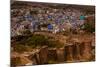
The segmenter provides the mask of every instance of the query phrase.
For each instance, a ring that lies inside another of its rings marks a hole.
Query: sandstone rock
[[[59,62],[64,62],[65,58],[64,57],[64,48],[61,48],[57,50],[57,58]]]
[[[40,64],[47,64],[48,62],[48,47],[47,46],[43,46],[40,50],[39,55],[40,60]]]
[[[49,48],[48,55],[49,60],[53,60],[56,61],[57,59],[57,49],[55,48],[51,48],[50,50]]]
[[[69,61],[67,62],[72,61],[73,61],[73,44],[69,44],[64,47],[65,60],[65,61]]]
[[[83,59],[88,61],[91,60],[92,56],[92,48],[91,41],[87,42],[89,41],[85,42],[83,42],[80,46],[81,51],[80,49],[81,53],[81,55]]]
[[[76,42],[75,42],[73,46],[73,56],[74,60],[78,60],[78,62],[81,58],[80,51],[81,50],[80,47],[80,43]]]

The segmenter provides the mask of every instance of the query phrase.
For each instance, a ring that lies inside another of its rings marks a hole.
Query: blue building
[[[53,28],[52,24],[48,24],[48,26],[47,26],[49,31],[53,29]]]

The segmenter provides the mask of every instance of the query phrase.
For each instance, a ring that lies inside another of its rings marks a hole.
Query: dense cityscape
[[[26,2],[16,1],[12,3],[11,4],[11,64],[12,66],[29,65],[51,64],[62,63],[77,62],[90,61],[94,61],[95,59],[95,7],[86,5],[87,6],[79,5],[64,4],[48,3],[30,2]]]

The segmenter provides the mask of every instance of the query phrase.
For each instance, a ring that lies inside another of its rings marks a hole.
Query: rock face
[[[80,52],[81,50],[81,55],[83,59],[88,61],[92,59],[92,46],[90,40],[89,42],[85,42],[80,45],[80,50],[81,48]]]
[[[75,42],[72,44],[70,44],[64,47],[64,51],[65,61],[69,62],[72,61],[70,62],[84,61],[89,61],[93,60],[93,56],[92,51],[93,49],[92,48],[91,41],[85,41],[81,43],[79,42]]]
[[[80,50],[81,50],[80,47],[80,43],[75,42],[73,46],[73,57],[75,61],[76,59],[76,61],[81,59]]]
[[[92,46],[92,41],[89,41],[87,40],[85,41],[80,42],[76,41],[72,43],[66,44],[64,47],[60,48],[49,48],[46,46],[44,46],[40,48],[39,49],[37,52],[34,52],[29,55],[25,56],[27,55],[25,54],[20,55],[16,53],[14,53],[14,56],[13,54],[11,60],[14,62],[12,62],[15,66],[18,65],[34,65],[41,64],[56,63],[71,62],[87,61],[93,61],[95,59],[93,51],[95,51],[93,47],[95,46]],[[24,56],[22,55],[26,55]]]
[[[65,59],[64,54],[64,48],[61,48],[57,50],[57,58],[58,62],[64,62]]]
[[[33,54],[28,57],[28,58],[33,61],[33,63],[34,65],[39,64],[39,59],[37,55],[38,54]]]
[[[57,61],[57,49],[55,48],[51,48],[53,49],[49,49],[48,54],[48,59],[50,60]]]
[[[47,64],[48,62],[48,48],[49,47],[45,46],[41,48],[39,53],[40,63],[41,64]]]
[[[67,62],[73,61],[73,44],[70,44],[64,47],[66,49],[64,50],[65,56],[65,61],[69,61]]]
[[[30,64],[31,66],[33,63],[34,62],[30,60],[26,57],[22,56],[19,56],[11,58],[11,62],[12,60],[11,64],[13,67],[18,66]]]

